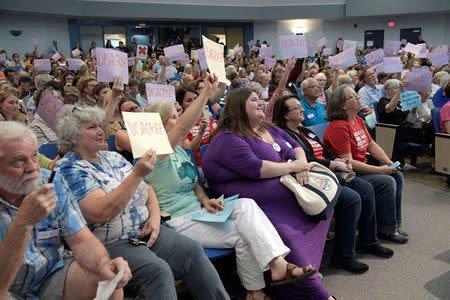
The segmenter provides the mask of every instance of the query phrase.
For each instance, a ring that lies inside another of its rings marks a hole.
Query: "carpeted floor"
[[[322,267],[321,272],[324,276],[322,280],[325,286],[339,299],[450,299],[450,192],[408,180],[405,180],[403,199],[403,229],[409,233],[410,239],[406,245],[382,244],[394,250],[394,256],[389,259],[381,259],[370,255],[358,256],[364,262],[370,265],[369,271],[361,275],[353,275],[345,271],[327,267]]]

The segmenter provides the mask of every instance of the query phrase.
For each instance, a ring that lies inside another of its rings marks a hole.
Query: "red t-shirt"
[[[328,126],[324,134],[324,147],[332,153],[339,155],[349,153],[351,153],[353,159],[361,162],[366,163],[367,159],[365,157],[368,145],[373,141],[365,126],[362,119],[358,116],[356,116],[353,125],[347,120],[336,120],[331,122]]]
[[[300,133],[304,138],[308,140],[308,141],[312,147],[314,152],[314,156],[317,158],[322,159],[326,159],[323,155],[323,148],[321,144],[317,142],[313,139],[306,135],[301,132]]]
[[[198,166],[201,166],[201,158],[200,147],[206,144],[208,144],[208,140],[210,135],[217,126],[216,122],[210,114],[210,122],[208,126],[203,134],[200,144],[199,148],[198,149],[194,154],[195,159]],[[192,141],[198,134],[200,130],[200,124],[202,119],[202,115],[200,117],[196,123],[191,129],[187,136],[185,137],[190,141]]]

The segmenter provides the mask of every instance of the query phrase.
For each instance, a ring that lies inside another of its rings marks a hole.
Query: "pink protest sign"
[[[79,56],[81,53],[79,49],[77,48],[73,50],[72,49],[72,53],[71,51],[73,57]]]
[[[273,53],[272,51],[272,47],[264,47],[260,49],[260,53],[264,58],[268,58],[272,57]]]
[[[354,50],[352,51],[355,51],[357,46],[357,41],[345,40],[344,39],[344,43],[343,50],[352,49]]]
[[[308,56],[311,57],[314,55],[314,47],[307,44],[307,48]]]
[[[81,59],[69,59],[67,60],[68,64],[68,69],[71,70],[80,70],[83,64]]]
[[[50,59],[34,59],[33,63],[37,71],[50,71],[51,69],[51,64]]]
[[[306,41],[304,35],[291,35],[287,36],[280,36],[281,54],[282,59],[289,59],[293,57],[298,58],[303,58],[308,56],[307,46]]]
[[[239,53],[243,53],[243,48],[241,47],[235,47],[234,50],[236,54]]]
[[[324,48],[323,51],[324,55],[328,56],[332,54],[331,48]]]
[[[154,84],[150,83],[146,83],[146,93],[148,100],[149,104],[150,102],[167,101],[172,102],[176,101],[175,94],[175,89],[173,85]]]
[[[3,61],[1,62],[6,61],[6,54],[0,54],[0,61]]]
[[[367,47],[373,47],[373,41],[368,40],[367,43]]]
[[[258,52],[260,49],[260,48],[256,46],[252,46],[251,50],[256,51],[254,52]]]
[[[363,48],[364,47],[364,43],[362,41],[358,41],[357,43],[357,47],[359,48]]]
[[[338,40],[337,43],[337,48],[339,49],[343,49],[344,44],[343,40]]]
[[[376,64],[382,61],[385,55],[384,54],[384,50],[382,49],[378,49],[376,50],[371,52],[366,55],[365,56],[365,60],[372,65],[375,64]]]
[[[136,52],[138,53],[134,54],[139,58],[145,59],[147,58],[148,46],[144,45],[137,45]]]
[[[167,47],[163,49],[164,51],[165,56],[169,58],[173,61],[177,60],[181,60],[185,58],[185,54],[184,47],[183,45],[175,45],[173,46]]]
[[[403,65],[401,61],[400,57],[396,56],[398,57],[384,57],[383,62],[384,68],[384,72],[387,73],[393,73],[402,72],[403,70]]]
[[[411,43],[407,43],[405,49],[404,47],[405,52],[408,52],[416,55],[420,53],[422,48],[423,47],[419,45],[415,45]]]
[[[408,85],[404,87],[405,90],[423,92],[427,92],[431,90],[432,76],[431,72],[425,69],[419,68],[413,68],[411,72],[409,72],[405,73],[403,80],[409,83],[408,84]]]
[[[34,46],[38,46],[38,39],[36,38],[32,38],[32,43]]]
[[[169,79],[175,77],[175,72],[173,67],[171,66],[167,66],[165,72],[165,77]],[[162,68],[158,70],[158,74],[160,74],[162,70]]]
[[[58,61],[61,57],[61,55],[57,52],[53,54],[51,58],[56,61]]]
[[[252,47],[254,43],[254,42],[255,41],[251,40],[247,43],[249,47]]]
[[[128,65],[129,67],[135,65],[135,57],[129,57],[128,60]]]
[[[276,64],[276,59],[274,58],[265,58],[264,66],[266,67],[273,68]]]
[[[341,68],[346,68],[350,66],[354,65],[358,63],[353,49],[348,49],[344,51],[334,56],[333,55],[333,59],[330,59],[330,67],[333,67],[338,64]]]
[[[181,66],[185,66],[185,65],[190,63],[191,62],[189,57],[185,57],[184,59],[179,62],[181,62]]]
[[[399,41],[393,41],[391,40],[386,42],[385,53],[386,56],[393,56],[394,51],[396,54],[397,52],[401,46],[401,42]]]
[[[405,39],[401,39],[400,43],[401,41],[401,45],[406,45],[407,44],[407,40]]]
[[[417,58],[427,58],[429,53],[427,52],[421,52],[416,55],[414,56]]]
[[[62,108],[64,104],[53,95],[51,91],[45,90],[42,94],[36,111],[39,115],[51,129],[55,130],[56,126],[56,115]]]
[[[208,64],[207,64],[205,52],[203,48],[199,49],[198,48],[197,52],[200,65],[200,67],[203,71],[204,70],[208,69]]]
[[[326,46],[327,42],[325,37],[322,38],[316,42],[317,47],[321,48]]]
[[[432,64],[438,67],[448,64],[449,59],[448,58],[448,52],[444,50],[447,50],[445,49],[441,49],[438,51],[434,51],[436,52],[429,53],[429,59],[431,60]]]
[[[96,48],[97,66],[97,82],[114,82],[115,75],[121,75],[124,84],[128,84],[128,58],[126,53],[105,48]]]
[[[372,70],[373,68],[378,76],[378,73],[383,72],[384,72],[384,65],[382,63],[378,63],[380,64],[377,64],[373,66],[372,65]]]

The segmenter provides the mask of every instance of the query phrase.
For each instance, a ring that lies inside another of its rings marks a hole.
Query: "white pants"
[[[252,199],[246,198],[241,198],[236,200],[234,209],[229,219],[224,223],[215,223],[201,222],[192,220],[192,215],[200,210],[200,208],[186,214],[172,218],[166,223],[178,232],[190,238],[199,242],[203,247],[212,248],[235,248],[238,274],[244,287],[248,290],[257,290],[262,289],[265,285],[262,271],[263,272],[269,269],[269,262],[278,256],[284,257],[291,251],[283,242],[270,221]]]

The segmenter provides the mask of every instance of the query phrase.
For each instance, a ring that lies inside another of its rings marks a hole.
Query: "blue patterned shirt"
[[[11,293],[15,294],[27,299],[39,299],[35,296],[43,281],[52,273],[64,265],[63,258],[64,248],[62,242],[61,237],[69,237],[79,232],[85,225],[85,221],[79,209],[78,204],[67,198],[68,192],[67,187],[62,184],[60,176],[57,173],[54,179],[56,208],[42,221],[36,224],[32,230],[31,235],[22,260],[22,264],[13,283],[9,289]],[[14,218],[18,212],[18,208],[8,203],[0,198],[0,242],[3,240]],[[50,171],[41,168],[41,174],[40,185],[47,183],[48,179],[50,175]],[[43,234],[48,234],[45,239]]]
[[[116,152],[108,151],[99,151],[100,164],[86,161],[72,152],[65,155],[63,159],[59,160],[56,166],[64,180],[73,194],[76,201],[79,201],[95,190],[100,188],[107,194],[111,192],[120,185],[131,172],[133,167],[125,158]],[[114,218],[107,222],[88,225],[92,232],[98,237],[100,241],[106,244],[122,239],[133,238],[138,236],[140,230],[148,218],[149,214],[146,204],[148,197],[148,190],[145,183],[141,182],[131,199],[123,210]]]

